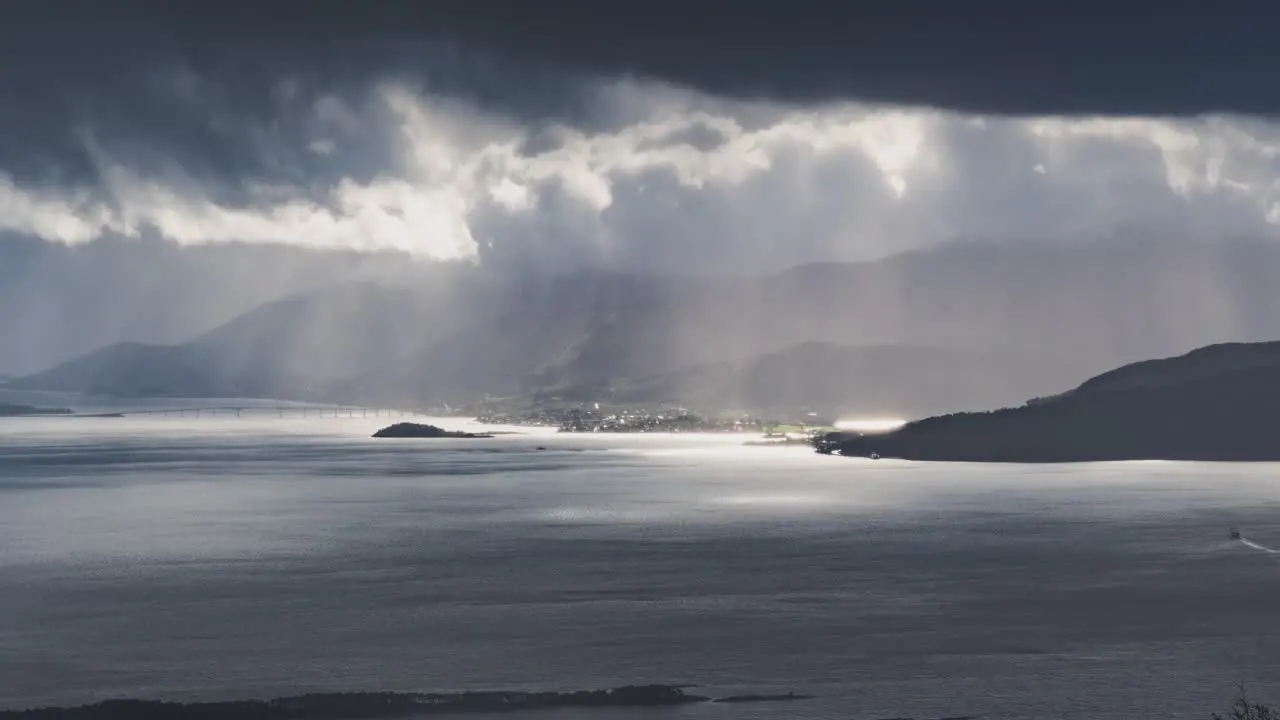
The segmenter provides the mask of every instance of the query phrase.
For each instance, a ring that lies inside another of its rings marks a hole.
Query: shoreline
[[[624,686],[600,690],[554,691],[474,691],[454,693],[388,692],[352,692],[314,693],[263,700],[236,700],[183,703],[129,698],[108,700],[77,706],[54,706],[24,709],[0,709],[0,720],[115,720],[121,717],[142,718],[146,720],[241,720],[246,717],[255,720],[339,720],[343,718],[382,718],[486,712],[515,712],[565,708],[611,707],[663,707],[707,703],[748,703],[801,701],[814,697],[791,692],[784,694],[743,694],[717,698],[686,693],[694,684]]]

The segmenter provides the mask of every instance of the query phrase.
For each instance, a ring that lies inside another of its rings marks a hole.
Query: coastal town
[[[685,408],[601,407],[597,402],[563,407],[500,411],[492,410],[478,412],[477,420],[484,424],[553,427],[564,433],[761,433],[768,439],[782,440],[793,435],[807,436],[813,431],[828,428],[830,423],[809,416],[776,418],[752,413],[737,413],[703,414]]]

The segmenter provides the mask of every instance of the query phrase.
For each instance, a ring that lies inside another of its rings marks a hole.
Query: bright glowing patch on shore
[[[905,424],[906,420],[895,418],[858,418],[856,419],[847,419],[838,421],[835,425],[836,429],[867,433],[886,432],[894,430]]]

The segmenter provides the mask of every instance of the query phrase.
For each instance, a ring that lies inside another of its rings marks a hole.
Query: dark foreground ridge
[[[1034,399],[1017,408],[939,416],[912,422],[893,432],[873,435],[832,433],[814,439],[814,446],[820,453],[933,461],[1013,462],[1034,463],[1108,461],[1156,459],[1192,461],[1280,461],[1280,446],[1274,434],[1274,419],[1280,416],[1280,342],[1208,346],[1179,357],[1132,364],[1090,379],[1073,390],[1053,397]]]
[[[447,431],[439,427],[431,425],[406,422],[401,422],[381,429],[374,433],[372,437],[379,438],[491,438],[495,436],[490,433],[471,433],[459,431]]]
[[[358,718],[385,718],[437,714],[511,711],[579,707],[653,707],[708,702],[711,698],[686,693],[684,685],[656,685],[628,686],[605,690],[562,692],[487,691],[446,694],[381,692],[312,694],[264,701],[253,700],[206,703],[177,703],[137,700],[113,700],[71,708],[54,707],[19,711],[0,711],[0,720],[350,720]],[[723,699],[738,702],[803,699],[808,696],[791,695],[751,695]]]

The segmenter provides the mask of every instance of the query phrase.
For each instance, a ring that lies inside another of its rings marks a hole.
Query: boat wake
[[[1267,547],[1243,537],[1239,539],[1240,543],[1246,546],[1264,553],[1273,554],[1280,554],[1280,550]]]

